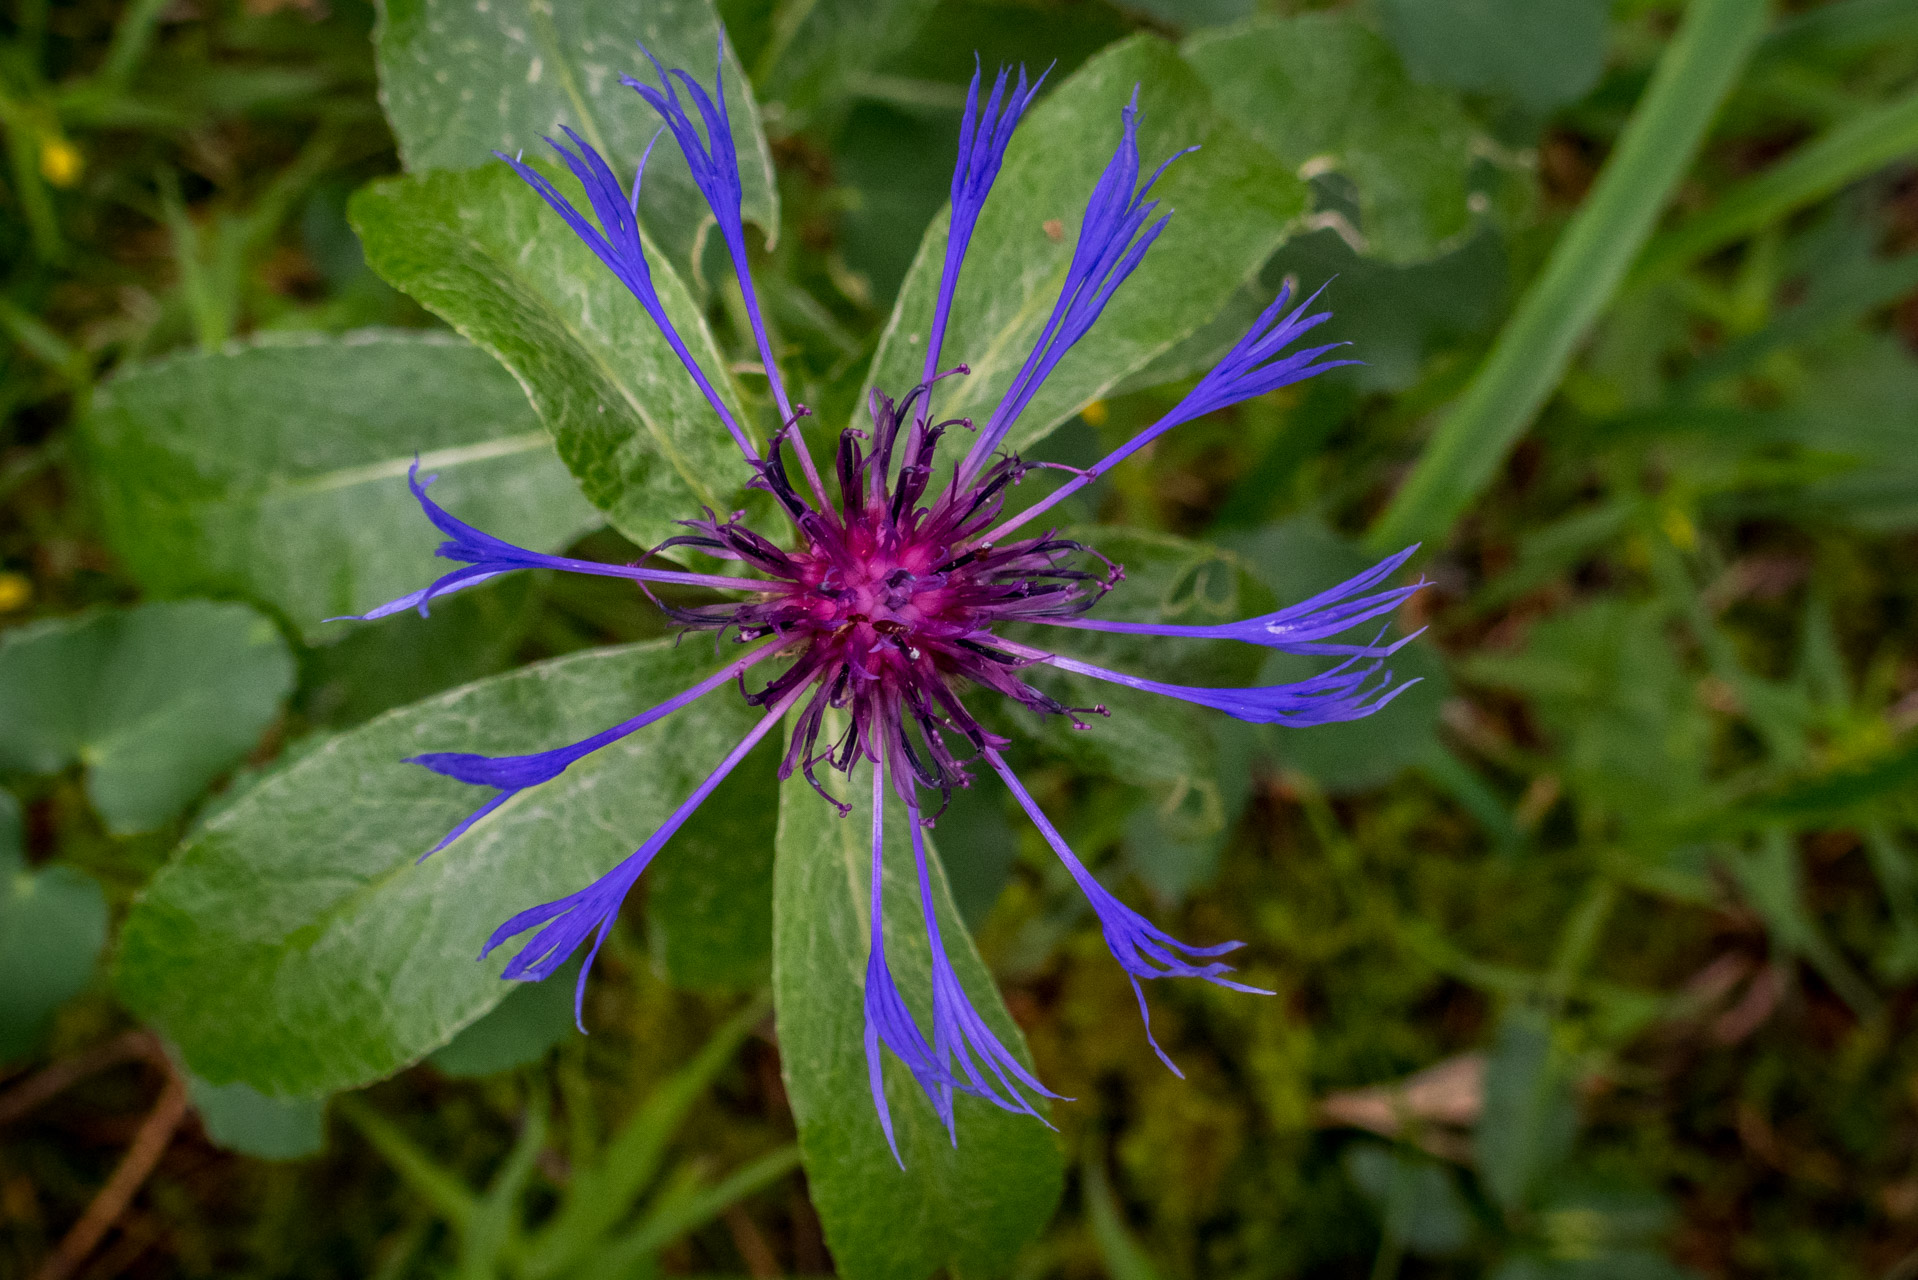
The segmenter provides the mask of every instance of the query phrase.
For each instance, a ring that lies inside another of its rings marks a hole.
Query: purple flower
[[[1040,335],[1001,402],[939,486],[933,482],[941,442],[970,420],[936,420],[939,383],[967,368],[940,369],[941,349],[967,247],[1012,135],[1040,86],[1001,69],[983,103],[976,72],[962,122],[946,252],[922,380],[897,399],[873,392],[870,431],[842,431],[832,464],[835,502],[796,427],[808,411],[788,401],[748,271],[739,176],[722,89],[656,66],[661,87],[625,80],[665,121],[716,217],[783,425],[761,450],[727,408],[669,322],[654,289],[635,214],[643,157],[629,193],[599,154],[569,130],[553,147],[584,188],[590,219],[529,165],[504,156],[636,296],[740,447],[751,485],[771,493],[791,529],[774,538],[709,512],[655,550],[683,546],[741,566],[743,577],[572,560],[525,551],[467,526],[433,504],[417,474],[409,482],[431,521],[448,536],[438,554],[463,566],[364,617],[381,617],[508,571],[536,567],[718,589],[738,597],[727,603],[661,607],[683,627],[733,633],[746,652],[685,692],[589,739],[533,755],[497,758],[453,752],[417,756],[418,765],[498,792],[434,848],[444,848],[513,794],[554,778],[577,760],[731,682],[764,717],[633,856],[571,896],[527,910],[497,928],[481,954],[537,929],[505,968],[506,978],[545,979],[591,938],[576,997],[576,1017],[590,965],[635,880],[697,806],[784,716],[794,717],[780,778],[799,773],[844,813],[817,773],[872,766],[872,934],[864,995],[873,1102],[897,1157],[881,1068],[885,1051],[905,1063],[951,1131],[957,1092],[1044,1120],[1033,1099],[1056,1097],[1021,1064],[976,1010],[944,951],[928,877],[921,804],[936,794],[935,814],[981,763],[1010,789],[1088,898],[1111,950],[1145,1005],[1140,979],[1190,977],[1249,992],[1220,958],[1240,943],[1194,946],[1178,941],[1120,902],[1076,857],[1004,761],[1005,740],[978,720],[961,695],[974,686],[1085,726],[1034,677],[1057,669],[1211,707],[1246,721],[1302,727],[1368,717],[1404,690],[1381,665],[1397,644],[1332,639],[1393,609],[1421,584],[1386,586],[1412,548],[1323,594],[1258,618],[1204,627],[1097,621],[1087,612],[1121,576],[1120,568],[1057,532],[1012,533],[1174,426],[1340,365],[1327,346],[1291,348],[1324,319],[1282,291],[1240,342],[1162,419],[1016,517],[999,520],[1005,493],[1029,468],[998,447],[1061,358],[1096,321],[1168,222],[1147,194],[1174,155],[1140,184],[1136,98],[1121,111],[1120,143],[1091,194],[1065,283]],[[1168,684],[1085,663],[1002,635],[1013,622],[1190,639],[1232,639],[1295,653],[1342,656],[1329,671],[1289,685],[1219,689]],[[880,897],[887,790],[907,814],[932,965],[932,1028],[928,1038],[900,995],[888,964]]]

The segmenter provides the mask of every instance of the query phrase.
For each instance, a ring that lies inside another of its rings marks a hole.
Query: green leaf
[[[1918,780],[1918,739],[1910,740],[1897,749],[1849,761],[1839,768],[1796,779],[1773,790],[1744,798],[1734,814],[1726,814],[1722,831],[1763,823],[1789,823],[1803,827],[1822,822],[1842,822],[1857,815],[1865,806],[1902,791]]]
[[[740,991],[762,988],[770,978],[772,934],[772,885],[778,804],[776,770],[780,757],[779,743],[770,740],[759,747],[728,777],[674,839],[674,855],[651,868],[645,911],[648,941],[655,961],[675,985],[691,989]]]
[[[274,1098],[242,1084],[214,1085],[188,1074],[189,1092],[207,1135],[217,1146],[266,1160],[294,1160],[317,1154],[324,1148],[324,1120],[327,1101],[324,1097]]]
[[[431,554],[439,538],[405,485],[408,466],[418,456],[423,476],[438,474],[433,500],[494,535],[537,550],[557,549],[598,521],[555,456],[550,439],[510,374],[485,353],[446,334],[372,330],[341,337],[285,339],[175,357],[127,369],[99,388],[84,427],[109,540],[133,576],[152,593],[233,592],[276,607],[316,641],[340,638],[348,629],[323,619],[362,612],[423,585],[448,567]]]
[[[511,574],[433,601],[425,619],[414,613],[361,625],[335,624],[342,635],[336,642],[309,649],[302,657],[302,708],[313,727],[337,731],[361,723],[385,711],[510,668],[523,641],[539,619],[547,599],[536,574]],[[570,490],[572,485],[555,459],[553,466]],[[436,575],[448,567],[441,561],[425,572]],[[415,586],[432,580],[430,576],[420,576]]]
[[[654,84],[657,77],[638,46],[641,41],[667,69],[681,68],[710,87],[722,30],[710,0],[649,0],[644,6],[613,0],[582,0],[556,5],[507,0],[477,5],[460,0],[386,0],[376,39],[383,105],[409,173],[497,166],[492,152],[548,154],[544,136],[560,137],[559,126],[569,125],[604,155],[622,177],[630,173],[661,124],[653,110],[618,78],[624,73]],[[682,271],[692,262],[700,228],[711,217],[682,156],[667,138],[648,165],[640,206],[641,219]],[[725,50],[726,103],[740,160],[745,216],[775,236],[778,227],[777,196],[771,159],[745,75],[728,43]]]
[[[1348,380],[1363,391],[1402,392],[1417,383],[1431,355],[1460,346],[1495,325],[1506,299],[1508,270],[1504,245],[1490,229],[1482,229],[1457,248],[1432,260],[1399,266],[1359,255],[1331,229],[1293,238],[1283,246],[1263,273],[1268,281],[1290,274],[1302,282],[1330,282],[1319,302],[1333,317],[1312,334],[1311,342],[1350,342],[1349,356],[1364,363],[1339,369],[1324,377]]]
[[[1550,1021],[1537,1010],[1515,1006],[1501,1019],[1486,1067],[1484,1101],[1474,1140],[1478,1172],[1494,1202],[1509,1212],[1522,1208],[1534,1194],[1543,1178],[1561,1165],[1571,1152],[1579,1120],[1566,1067],[1554,1054]]]
[[[634,542],[648,547],[678,531],[674,521],[696,515],[702,505],[724,512],[736,508],[749,472],[735,445],[639,303],[545,203],[505,165],[470,172],[388,180],[357,192],[349,211],[374,269],[499,359],[519,379],[588,499]],[[746,423],[724,361],[691,294],[655,253],[652,276],[668,315],[737,419]]]
[[[943,385],[938,412],[984,421],[1006,390],[1048,317],[1067,271],[1088,196],[1120,137],[1120,110],[1139,86],[1139,149],[1147,171],[1176,150],[1199,143],[1204,149],[1173,164],[1153,191],[1163,210],[1177,210],[1166,230],[1090,331],[1047,381],[1006,442],[1014,450],[1027,449],[1069,416],[1199,329],[1265,261],[1304,206],[1304,186],[1213,105],[1204,85],[1163,40],[1138,35],[1097,55],[1033,110],[1018,131],[979,221],[957,293],[941,363],[967,363],[971,375]],[[947,224],[944,214],[928,228],[875,357],[868,384],[899,396],[918,382],[944,258]]]
[[[509,995],[482,1017],[461,1030],[451,1041],[427,1057],[440,1072],[456,1078],[484,1077],[535,1062],[575,1030],[574,1001],[579,964],[576,959],[544,981],[515,983]]]
[[[1241,123],[1291,171],[1339,174],[1354,186],[1366,255],[1398,263],[1428,258],[1467,228],[1471,129],[1462,108],[1448,92],[1411,82],[1389,44],[1353,19],[1337,15],[1311,14],[1291,19],[1265,18],[1188,39],[1182,50],[1225,114]]]
[[[98,883],[73,868],[56,864],[35,872],[25,864],[20,806],[10,793],[0,792],[0,1063],[16,1058],[34,1049],[57,1008],[87,986],[106,938],[108,912]]]
[[[1367,539],[1374,550],[1392,550],[1414,541],[1439,542],[1497,475],[1503,458],[1562,379],[1577,346],[1612,296],[1686,169],[1764,27],[1767,7],[1762,0],[1699,0],[1691,5],[1587,199],[1568,225],[1462,397],[1437,428],[1413,471]]]
[[[472,684],[332,738],[227,807],[192,835],[139,900],[125,927],[117,977],[126,1002],[166,1030],[196,1072],[217,1083],[240,1080],[271,1094],[301,1094],[349,1088],[382,1077],[445,1043],[510,992],[496,977],[513,947],[475,964],[481,944],[499,923],[522,910],[578,890],[633,851],[743,734],[753,718],[739,700],[720,694],[576,763],[559,778],[523,794],[423,864],[419,856],[491,794],[403,762],[423,750],[525,753],[579,740],[676,694],[713,668],[711,652],[662,641],[573,655]]]
[[[1471,1214],[1449,1169],[1437,1162],[1374,1142],[1360,1142],[1348,1147],[1341,1162],[1349,1176],[1384,1219],[1386,1235],[1411,1253],[1432,1257],[1445,1257],[1458,1253],[1469,1243],[1472,1232]]]
[[[809,0],[778,5],[771,39],[757,60],[755,81],[761,92],[778,105],[776,119],[784,132],[795,132],[843,105],[862,77],[907,46],[935,6],[934,0]]]
[[[797,1122],[810,1190],[840,1273],[850,1280],[922,1280],[944,1266],[957,1275],[999,1275],[1019,1248],[1045,1225],[1060,1194],[1063,1164],[1053,1138],[1038,1122],[962,1095],[958,1098],[956,1147],[908,1072],[888,1057],[884,1076],[904,1170],[895,1164],[881,1131],[869,1089],[864,1043],[863,988],[868,951],[871,814],[870,774],[862,771],[849,787],[854,811],[844,820],[798,776],[782,787],[774,900],[774,987],[784,1077]],[[885,909],[888,959],[900,990],[924,1026],[929,1025],[930,961],[903,809],[895,802],[888,813]],[[959,977],[981,1014],[1006,1046],[1025,1059],[1024,1044],[955,910],[937,859],[932,864],[942,935]],[[845,787],[840,775],[830,773],[827,784]]]
[[[1134,13],[1148,15],[1157,23],[1180,30],[1189,30],[1220,25],[1244,19],[1252,15],[1258,8],[1257,0],[1126,0],[1121,7]]]
[[[294,683],[293,663],[283,640],[268,619],[241,605],[188,600],[97,612],[20,627],[0,638],[0,768],[51,774],[77,761],[87,767],[87,793],[111,830],[121,834],[155,828],[179,814],[213,781],[254,747]]]
[[[1088,1217],[1099,1256],[1112,1280],[1160,1280],[1161,1273],[1153,1264],[1143,1249],[1127,1230],[1119,1207],[1107,1181],[1102,1165],[1097,1158],[1089,1158],[1083,1163],[1081,1180]]]
[[[1380,16],[1384,30],[1414,77],[1425,83],[1502,96],[1539,113],[1581,98],[1595,85],[1604,67],[1608,0],[1381,0]]]

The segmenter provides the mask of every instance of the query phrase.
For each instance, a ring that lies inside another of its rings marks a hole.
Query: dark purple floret
[[[447,536],[438,553],[463,567],[363,617],[380,618],[517,568],[546,568],[721,590],[737,597],[724,603],[660,606],[684,628],[727,634],[749,650],[685,692],[583,741],[511,758],[441,751],[412,758],[435,772],[498,792],[429,852],[448,846],[514,795],[728,683],[765,714],[643,846],[588,887],[510,918],[487,939],[482,958],[511,938],[533,933],[503,969],[505,978],[543,980],[591,940],[575,996],[578,1017],[589,969],[633,884],[691,813],[786,715],[794,718],[779,777],[802,776],[845,813],[817,771],[869,769],[872,790],[871,939],[865,986],[866,1040],[875,1109],[897,1158],[882,1059],[890,1051],[916,1079],[956,1142],[956,1093],[1045,1120],[1035,1098],[1056,1098],[997,1036],[966,993],[943,946],[922,830],[981,763],[1007,785],[1086,896],[1113,955],[1132,981],[1153,1049],[1176,1072],[1151,1034],[1141,980],[1185,976],[1252,993],[1221,958],[1242,944],[1186,945],[1126,906],[1081,863],[1004,761],[1007,744],[967,707],[972,690],[995,692],[1044,717],[1105,713],[1064,705],[1033,680],[1049,668],[1203,705],[1247,721],[1304,727],[1371,716],[1405,689],[1382,664],[1401,643],[1334,638],[1391,612],[1422,584],[1387,585],[1412,548],[1321,594],[1260,617],[1210,627],[1101,621],[1087,613],[1124,574],[1093,549],[1053,531],[1013,533],[1176,425],[1350,362],[1292,344],[1327,318],[1282,290],[1241,341],[1165,416],[1022,512],[1001,522],[1004,499],[1029,468],[1000,446],[1059,361],[1091,327],[1168,223],[1148,194],[1175,154],[1140,183],[1136,98],[1122,110],[1119,145],[1090,196],[1063,286],[1038,339],[989,418],[957,461],[941,461],[941,443],[975,424],[933,413],[944,379],[968,374],[964,364],[940,372],[941,352],[966,251],[1013,134],[1040,87],[1001,69],[982,105],[976,72],[962,119],[943,268],[921,381],[898,400],[872,393],[869,431],[843,430],[831,463],[832,499],[798,429],[808,411],[789,402],[748,271],[740,178],[723,88],[657,65],[659,87],[626,78],[672,133],[712,209],[735,270],[782,425],[760,450],[672,328],[654,286],[636,216],[643,156],[629,193],[604,158],[571,131],[553,147],[584,188],[590,219],[529,164],[504,156],[637,298],[739,446],[751,485],[770,494],[790,528],[770,535],[709,511],[653,551],[697,552],[738,565],[740,577],[584,561],[532,553],[467,526],[433,503],[416,473],[409,481],[428,518]],[[1224,639],[1344,660],[1312,678],[1278,686],[1216,689],[1153,681],[1040,649],[1002,634],[1015,623],[1193,639]],[[910,1011],[887,962],[882,890],[888,790],[906,814],[932,967],[930,1039]]]

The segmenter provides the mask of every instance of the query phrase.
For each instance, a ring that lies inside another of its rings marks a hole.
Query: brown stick
[[[784,1273],[769,1243],[744,1207],[736,1203],[724,1210],[723,1219],[737,1248],[747,1266],[749,1276],[756,1280],[776,1279]]]
[[[68,1280],[128,1207],[137,1192],[156,1166],[186,1114],[189,1100],[184,1079],[169,1066],[161,1096],[142,1124],[118,1166],[79,1219],[42,1266],[34,1280]]]
[[[130,1030],[81,1053],[51,1064],[0,1094],[0,1125],[10,1123],[84,1078],[125,1061],[144,1058],[158,1063],[165,1057],[156,1038],[147,1030]]]

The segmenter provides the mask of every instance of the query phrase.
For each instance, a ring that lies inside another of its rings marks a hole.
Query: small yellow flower
[[[1080,412],[1081,418],[1089,425],[1095,428],[1102,427],[1109,418],[1109,410],[1107,404],[1102,400],[1095,400],[1084,407]]]
[[[31,581],[25,575],[12,572],[0,572],[0,613],[12,612],[23,607],[31,600],[33,592]]]
[[[83,169],[83,158],[78,148],[65,139],[55,135],[47,135],[41,141],[39,164],[41,174],[48,182],[57,187],[69,187],[77,181]]]
[[[1687,513],[1679,507],[1671,506],[1665,509],[1661,517],[1661,527],[1672,544],[1681,551],[1689,552],[1697,548],[1698,542],[1697,528]]]

